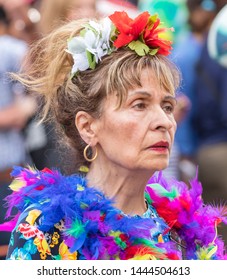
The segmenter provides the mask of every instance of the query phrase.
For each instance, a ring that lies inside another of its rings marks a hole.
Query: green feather
[[[174,198],[178,197],[178,193],[177,189],[173,187],[171,191],[166,190],[164,187],[159,184],[148,184],[148,186],[152,188],[160,197],[167,197],[171,199],[176,199]]]
[[[138,238],[134,240],[134,242],[137,246],[137,244],[141,245],[142,244],[148,246],[148,247],[157,249],[156,245],[155,244],[155,243],[150,240],[141,238]]]
[[[80,221],[81,220],[76,219],[76,220],[72,222],[71,228],[68,230],[67,231],[68,234],[76,238],[77,238],[83,234],[85,233],[85,228],[86,222],[85,224]]]

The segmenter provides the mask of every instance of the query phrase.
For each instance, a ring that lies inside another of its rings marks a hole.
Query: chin
[[[165,169],[169,166],[169,161],[160,161],[157,165],[157,161],[156,163],[154,167],[155,168],[151,168],[157,171],[161,171]]]
[[[134,170],[141,170],[150,172],[153,171],[153,172],[160,171],[166,169],[169,165],[169,158],[165,157],[167,158],[154,158],[147,160],[141,165],[131,166],[132,167],[127,169]]]

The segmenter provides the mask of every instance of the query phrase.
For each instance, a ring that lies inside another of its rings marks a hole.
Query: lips
[[[169,143],[166,141],[162,141],[158,142],[151,146],[150,147],[151,150],[162,152],[165,152],[169,150]]]
[[[161,141],[159,142],[158,142],[151,146],[151,148],[167,148],[168,150],[169,146],[169,143],[166,141]]]

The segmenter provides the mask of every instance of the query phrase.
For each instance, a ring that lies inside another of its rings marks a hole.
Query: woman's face
[[[175,97],[160,87],[159,83],[148,69],[143,71],[141,78],[141,86],[129,91],[126,100],[121,107],[116,109],[117,100],[117,91],[115,94],[108,96],[104,103],[102,117],[97,120],[97,132],[98,142],[97,146],[99,155],[98,156],[108,164],[112,164],[115,166],[119,166],[129,170],[150,170],[154,171],[161,170],[167,167],[169,162],[170,152],[174,140],[174,136],[176,129],[176,123],[173,115],[173,111],[176,104]]]

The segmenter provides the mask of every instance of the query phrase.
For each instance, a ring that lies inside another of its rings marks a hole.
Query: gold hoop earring
[[[90,162],[94,161],[97,157],[98,153],[96,146],[95,148],[95,156],[94,154],[93,158],[88,158],[87,155],[87,151],[90,146],[89,143],[84,149],[84,150],[83,154],[85,159],[89,162]]]

